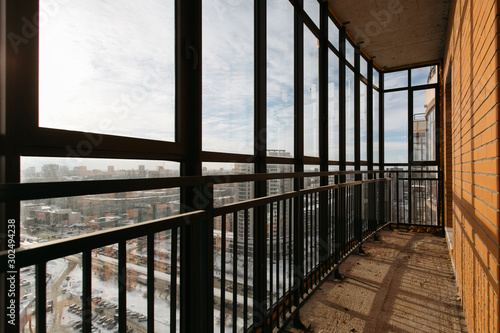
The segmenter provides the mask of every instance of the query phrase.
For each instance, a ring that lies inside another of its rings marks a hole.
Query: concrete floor
[[[300,319],[307,329],[305,330],[289,327],[284,331],[289,332],[362,332],[367,333],[404,332],[467,332],[466,326],[458,293],[452,266],[445,238],[433,235],[399,230],[392,231],[384,230],[379,233],[379,242],[369,240],[362,246],[367,255],[352,254],[340,267],[341,280],[335,280],[332,273],[300,311]]]

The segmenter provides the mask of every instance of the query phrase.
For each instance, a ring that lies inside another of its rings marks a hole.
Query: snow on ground
[[[50,287],[53,283],[59,279],[61,275],[65,270],[68,266],[68,262],[65,258],[60,258],[58,259],[47,262],[46,269],[49,276],[47,287]]]

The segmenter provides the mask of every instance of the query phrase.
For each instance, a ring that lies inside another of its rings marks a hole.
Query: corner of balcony
[[[364,255],[356,251],[339,266],[338,274],[330,274],[300,310],[300,324],[290,325],[285,330],[290,332],[467,332],[467,328],[446,239],[439,235],[427,233],[414,232],[409,229],[391,229],[387,228],[378,232],[378,242],[371,238],[363,244]]]

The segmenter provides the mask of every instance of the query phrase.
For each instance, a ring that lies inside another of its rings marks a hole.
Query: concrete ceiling
[[[328,4],[337,18],[343,23],[349,21],[346,25],[346,31],[357,43],[361,42],[360,47],[371,57],[375,57],[374,62],[382,68],[388,69],[432,61],[441,60],[444,55],[449,7],[450,0],[328,0]]]

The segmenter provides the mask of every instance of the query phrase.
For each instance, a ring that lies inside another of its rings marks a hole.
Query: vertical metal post
[[[36,332],[39,333],[46,332],[46,286],[46,263],[45,261],[36,265],[36,303]],[[8,332],[9,330],[5,331]]]
[[[177,270],[178,262],[178,227],[170,230],[171,250],[170,281],[170,332],[176,332],[177,330],[177,282],[176,284],[178,274]]]
[[[294,152],[295,162],[295,172],[304,172],[304,166],[304,87],[304,55],[303,8],[303,0],[296,0],[294,8],[294,102],[295,124],[294,128],[295,138],[295,148]],[[295,277],[294,282],[294,305],[298,306],[303,293],[304,269],[304,214],[303,209],[304,205],[303,196],[299,194],[295,201],[294,213],[295,221],[293,238],[295,242],[294,251],[294,273]],[[294,189],[299,192],[303,187],[303,177],[297,177],[294,181]],[[299,318],[298,313],[295,319],[295,324],[299,326]]]
[[[360,49],[357,44],[354,49],[355,50],[354,63],[354,127],[354,152],[355,170],[360,171],[360,159],[361,141],[360,125],[361,121],[360,112],[360,77],[361,79],[360,70]],[[361,180],[361,174],[355,174],[355,180]]]
[[[346,171],[346,67],[345,69],[346,63],[345,56],[346,52],[345,41],[346,35],[345,26],[342,26],[339,30],[339,51],[340,55],[339,60],[339,142],[339,171]],[[345,175],[340,175],[339,183],[345,182]]]
[[[328,68],[328,2],[321,2],[320,7],[320,42],[319,65],[319,122],[320,171],[328,171],[328,167],[329,152],[328,145],[329,141],[328,134]],[[320,274],[325,274],[326,262],[328,256],[328,241],[329,237],[328,232],[328,192],[324,191],[319,194],[319,244]],[[320,181],[321,186],[328,185],[328,176],[321,176]]]
[[[384,89],[384,73],[380,71],[379,76],[379,131],[379,168],[380,172],[379,177],[382,178],[385,176],[384,169],[385,171],[385,151],[384,132],[385,128],[384,119],[384,102],[385,98]],[[381,186],[381,193],[378,193],[379,199],[380,197],[379,210],[380,215],[385,217],[384,190],[384,186]]]
[[[396,177],[396,182],[395,186],[396,190],[396,197],[397,211],[396,209],[397,214],[396,219],[397,217],[396,225],[397,223],[397,227],[399,230],[400,218],[400,210],[399,187],[399,172],[395,171]],[[403,182],[403,189],[404,187],[404,180]]]
[[[266,74],[267,52],[267,26],[266,22],[267,8],[267,4],[265,0],[256,0],[254,10],[254,56],[255,60],[254,73],[255,109],[254,110],[254,141],[255,173],[266,173],[267,137],[266,131],[267,127],[266,111],[267,103],[267,78]],[[253,317],[255,328],[263,328],[263,332],[270,332],[267,321],[267,220],[266,207],[259,206],[254,211],[254,265],[253,269],[254,283],[253,296],[254,302],[253,313]],[[258,181],[254,183],[255,198],[266,196],[266,181]]]
[[[411,170],[412,168],[410,164],[408,167],[408,215],[408,224],[412,224],[413,222],[413,194],[412,196],[413,189],[412,182],[413,184],[412,178],[412,174]]]
[[[371,59],[368,63],[368,74],[367,81],[368,79],[367,92],[367,154],[368,170],[373,170],[373,144],[374,140],[373,135],[373,78],[373,60]],[[369,179],[373,178],[373,174],[369,174]]]
[[[0,49],[0,103],[0,138],[0,183],[20,183],[20,157],[17,151],[17,146],[23,135],[15,135],[22,125],[24,131],[38,125],[38,38],[34,38],[28,43],[19,45],[15,47],[6,41],[7,32],[22,37],[26,17],[30,18],[38,13],[39,1],[32,0],[30,1],[1,1],[0,6],[0,40],[1,44]],[[16,249],[20,246],[21,223],[20,216],[20,201],[9,201],[0,203],[0,251],[11,249],[9,246],[7,237],[9,229],[10,221],[14,221],[15,233],[13,238]],[[6,316],[11,312],[6,309],[14,304],[16,314],[20,313],[20,293],[8,294],[12,282],[7,282],[7,275],[2,275],[0,279],[0,307],[2,311],[0,318],[0,331],[20,331],[18,315],[13,318]],[[15,290],[20,290],[20,279],[18,267],[12,267],[9,274],[9,279],[13,274]],[[43,306],[45,316],[45,302]],[[45,273],[43,279],[45,283]]]
[[[183,176],[199,176],[202,172],[202,160],[201,156],[202,146],[202,85],[201,81],[202,73],[202,4],[201,0],[177,1],[176,29],[177,87],[177,100],[178,130],[179,140],[185,147],[186,155],[181,171]],[[181,285],[180,330],[184,332],[209,332],[213,330],[213,219],[208,213],[206,220],[199,223],[187,224],[181,228],[181,267],[180,271]],[[181,193],[182,212],[204,209],[210,212],[213,202],[212,183],[204,186],[182,188]]]
[[[91,333],[92,315],[92,297],[91,293],[92,283],[92,265],[91,250],[85,250],[82,254],[82,274],[83,272],[82,281],[82,304],[83,312],[82,310],[83,328],[83,333]]]
[[[407,156],[408,164],[408,223],[411,224],[413,223],[413,204],[412,198],[413,194],[412,177],[412,168],[414,161],[414,146],[413,141],[414,137],[413,128],[413,90],[411,87],[411,70],[407,70],[408,76],[408,92],[407,90],[408,98],[407,110],[408,128],[408,158]]]
[[[145,237],[147,237],[147,328],[149,332],[154,331],[155,309],[155,303],[154,299],[155,289],[155,251],[155,241],[154,243],[155,234],[149,234]],[[172,288],[172,282],[170,287]],[[171,264],[173,261],[171,259]]]
[[[126,258],[126,241],[122,241],[118,243],[118,251],[117,255],[118,263],[118,312],[118,328],[120,333],[126,332],[127,320],[126,312],[127,306],[127,281]]]

